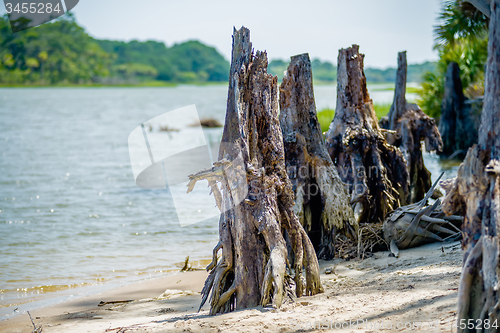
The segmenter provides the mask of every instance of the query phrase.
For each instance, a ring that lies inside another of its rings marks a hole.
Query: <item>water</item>
[[[227,96],[227,85],[210,86],[184,86],[164,88],[74,88],[0,89],[0,320],[12,314],[14,308],[26,310],[44,303],[34,302],[57,296],[59,300],[67,296],[80,294],[92,286],[103,286],[156,276],[177,270],[187,256],[201,264],[205,263],[217,241],[218,227],[216,220],[181,227],[177,219],[170,195],[167,191],[142,189],[135,184],[130,163],[127,141],[129,133],[141,123],[166,112],[195,103],[201,117],[213,117],[223,123]],[[335,106],[335,87],[320,85],[315,88],[317,109]],[[456,174],[456,163],[442,166],[435,156],[426,155],[426,163],[434,178],[445,168],[448,178]],[[379,104],[392,102],[392,91],[372,91],[372,99]],[[184,125],[178,128],[182,131],[188,130]]]

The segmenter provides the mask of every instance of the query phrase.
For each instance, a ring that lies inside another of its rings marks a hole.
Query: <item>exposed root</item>
[[[468,256],[463,266],[462,273],[459,286],[458,297],[458,303],[459,305],[457,313],[457,318],[464,318],[468,317],[469,305],[472,284],[474,275],[478,273],[478,264],[482,256],[482,236],[474,246]],[[457,331],[461,333],[461,330]]]

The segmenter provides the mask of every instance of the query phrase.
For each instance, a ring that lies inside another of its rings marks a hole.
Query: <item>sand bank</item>
[[[462,257],[460,242],[448,244],[431,244],[417,248],[401,251],[399,258],[390,257],[388,252],[378,252],[371,258],[360,261],[320,261],[321,277],[325,292],[317,296],[299,298],[294,302],[288,302],[279,309],[261,307],[215,316],[208,316],[207,304],[197,313],[200,300],[200,294],[207,272],[188,272],[124,286],[114,290],[31,312],[35,323],[42,326],[44,332],[110,332],[114,333],[135,332],[289,332],[297,331],[382,332],[416,331],[427,332],[452,332],[451,324],[456,318],[456,305]],[[33,328],[27,314],[22,314],[0,323],[0,332],[32,332]],[[135,300],[127,303],[115,303],[98,306],[99,302],[118,301]]]

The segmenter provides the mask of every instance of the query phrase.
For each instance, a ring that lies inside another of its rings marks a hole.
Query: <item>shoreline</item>
[[[76,313],[87,310],[98,309],[99,302],[112,302],[126,300],[138,300],[158,297],[168,289],[184,291],[189,293],[194,292],[200,292],[208,273],[204,271],[191,271],[187,272],[178,272],[160,277],[119,284],[108,289],[81,296],[54,304],[37,308],[29,311],[35,323],[42,322],[42,326],[44,331],[53,326],[57,326],[56,320],[68,313]],[[29,317],[26,311],[19,313],[12,317],[8,317],[0,321],[0,331],[5,332],[29,332],[33,331],[33,327]]]
[[[208,316],[209,302],[198,313],[201,297],[200,292],[208,273],[204,271],[181,272],[156,279],[150,279],[122,286],[118,288],[31,312],[35,324],[42,326],[44,332],[78,333],[83,332],[220,332],[283,332],[300,330],[309,331],[335,330],[340,332],[363,331],[378,331],[377,325],[385,325],[383,329],[388,332],[420,330],[427,332],[452,332],[456,313],[456,306],[463,253],[459,242],[447,243],[433,243],[401,251],[399,258],[391,257],[388,251],[375,252],[372,257],[361,260],[344,261],[339,259],[328,261],[320,260],[321,279],[325,292],[318,295],[289,300],[279,309],[268,307],[257,307],[214,316]],[[23,314],[0,322],[0,331],[7,333],[32,332],[33,327],[27,314]],[[358,322],[358,328],[341,326],[350,322]],[[110,303],[98,307],[99,302],[126,301],[131,302]],[[395,327],[401,324],[409,327]]]

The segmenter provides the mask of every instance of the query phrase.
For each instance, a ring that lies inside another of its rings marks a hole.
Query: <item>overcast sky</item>
[[[250,29],[254,49],[267,51],[270,59],[287,59],[292,55],[308,52],[312,58],[318,58],[336,63],[338,49],[347,47],[354,43],[359,44],[361,52],[366,54],[365,66],[382,68],[396,66],[397,51],[408,50],[408,63],[417,63],[438,59],[433,47],[433,30],[442,0],[315,0],[265,1],[175,0],[122,0],[118,1],[102,0],[81,0],[73,11],[79,24],[85,27],[92,37],[129,41],[133,39],[163,41],[168,45],[194,39],[215,47],[229,60],[231,49],[231,37],[234,25],[238,28],[244,25]]]

